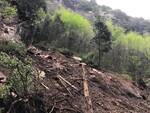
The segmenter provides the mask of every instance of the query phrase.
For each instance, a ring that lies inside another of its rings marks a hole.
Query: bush
[[[17,11],[15,7],[10,7],[8,6],[4,8],[2,12],[3,16],[8,19],[10,19],[15,16],[17,15]]]
[[[1,0],[0,3],[0,12],[4,18],[5,19],[8,21],[10,21],[10,19],[11,19],[17,15],[17,9],[15,7],[11,6],[7,0]]]
[[[88,53],[87,53],[84,55],[82,55],[83,61],[89,65],[95,68],[98,68],[99,67],[98,58],[99,60],[98,55],[97,53],[99,52],[93,51]]]
[[[3,52],[0,52],[0,65],[1,65],[11,70],[12,72],[10,76],[7,81],[8,81],[7,87],[9,87],[15,91],[19,96],[24,96],[29,93],[30,88],[33,87],[33,81],[32,83],[33,79],[34,69],[29,61],[29,58],[28,61],[25,63],[24,63],[16,57],[11,57],[7,54]]]
[[[10,41],[0,41],[0,51],[2,51],[8,53],[16,53],[20,55],[24,55],[26,52],[25,45],[22,43]]]
[[[60,39],[65,31],[64,30],[64,26],[59,16],[58,15],[56,19],[52,21],[51,16],[49,15],[47,15],[44,21],[45,22],[43,22],[37,26],[34,37],[34,43],[39,43],[43,41],[44,41],[50,44],[50,43],[53,44],[55,44],[51,42],[54,41],[55,41]]]

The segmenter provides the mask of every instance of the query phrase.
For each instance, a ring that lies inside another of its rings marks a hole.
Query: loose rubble
[[[79,60],[75,58],[69,58],[57,52],[49,51],[41,51],[37,53],[38,50],[36,50],[35,54],[31,48],[30,50],[28,50],[29,55],[35,60],[35,66],[37,67],[45,73],[45,77],[39,82],[43,83],[43,87],[45,87],[45,90],[43,90],[44,96],[45,106],[50,109],[49,110],[50,113],[86,113],[87,102],[86,101],[84,93],[83,81],[83,70],[81,64],[81,60]],[[144,89],[142,90],[135,85],[134,85],[132,81],[124,79],[113,74],[114,73],[102,72],[99,70],[94,69],[86,65],[85,68],[85,75],[86,73],[89,89],[89,94],[91,101],[93,113],[150,113],[150,103],[147,99],[147,96],[145,100],[144,101],[142,93]],[[149,90],[147,90],[148,94]]]

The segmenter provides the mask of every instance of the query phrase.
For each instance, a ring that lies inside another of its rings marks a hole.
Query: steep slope
[[[11,107],[17,111],[16,113],[29,113],[28,110],[32,113],[34,112],[39,113],[85,113],[87,103],[86,101],[83,83],[87,80],[87,84],[89,87],[90,98],[92,103],[92,108],[95,113],[149,113],[150,109],[150,102],[148,101],[149,95],[149,89],[140,87],[140,88],[131,81],[123,78],[119,77],[112,73],[100,71],[88,66],[83,67],[84,62],[83,64],[79,58],[68,56],[67,54],[66,56],[58,52],[54,51],[44,51],[34,48],[36,47],[32,47],[28,49],[27,54],[32,58],[34,62],[34,66],[38,68],[41,72],[37,76],[38,80],[38,84],[40,89],[40,94],[31,94],[25,97],[20,97],[15,95],[10,99],[12,103],[7,104],[8,113],[11,111]],[[15,29],[9,32],[10,27],[6,25],[6,33],[2,30],[2,36],[9,40],[13,40],[10,38],[15,36]],[[9,69],[0,66],[0,78],[2,75],[5,79],[6,75],[9,79],[9,73],[10,73]],[[11,58],[18,57],[17,54],[13,53]],[[87,78],[83,80],[84,76],[84,72]],[[7,37],[3,36],[4,33]],[[31,101],[35,99],[35,102]],[[92,14],[89,12],[90,16]],[[36,99],[41,98],[43,99]],[[40,110],[45,109],[47,110]]]
[[[85,96],[84,98],[83,75],[84,75],[83,70],[81,63],[82,62],[76,59],[78,58],[72,58],[66,57],[63,55],[57,52],[51,51],[41,51],[35,48],[31,48],[28,50],[28,54],[35,60],[35,66],[42,70],[45,74],[44,79],[40,80],[41,85],[45,88],[44,93],[45,103],[48,108],[50,108],[51,113],[81,113],[85,112],[86,105]],[[112,73],[104,72],[94,69],[88,66],[85,66],[85,68],[89,89],[90,97],[92,101],[92,107],[94,111],[94,113],[149,113],[150,109],[150,102],[146,99],[148,99],[147,93],[143,93],[145,89],[141,90],[135,85],[134,85],[132,81],[121,78],[116,76]]]
[[[26,55],[32,57],[34,66],[41,71],[37,75],[38,81],[34,81],[38,83],[36,87],[40,92],[36,93],[36,91],[34,88],[30,89],[31,92],[29,96],[21,97],[16,94],[11,97],[13,99],[8,100],[8,104],[4,101],[6,107],[6,111],[10,110],[11,112],[12,106],[16,113],[29,113],[28,110],[33,113],[35,112],[38,113],[86,113],[87,101],[85,95],[85,87],[83,84],[87,81],[89,96],[88,98],[91,99],[93,113],[149,113],[150,109],[149,92],[150,92],[149,88],[142,87],[142,85],[136,85],[133,81],[125,79],[121,77],[117,76],[117,74],[103,71],[97,70],[87,65],[83,66],[85,64],[82,63],[80,58],[76,57],[72,57],[67,54],[64,55],[58,52],[50,50],[48,51],[43,51],[38,49],[34,47],[30,47],[27,51]],[[0,63],[0,77],[9,79],[11,71],[11,68],[2,67]],[[11,58],[18,57],[18,54],[12,53],[9,54],[13,56]],[[3,107],[3,104],[0,100],[0,107]],[[15,105],[14,102],[18,102]],[[83,77],[86,76],[86,78]]]

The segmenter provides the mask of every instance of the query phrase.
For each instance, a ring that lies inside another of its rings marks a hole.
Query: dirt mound
[[[94,113],[150,113],[150,102],[146,101],[147,97],[143,98],[143,91],[133,84],[133,82],[116,76],[111,73],[99,71],[88,66],[83,66],[80,60],[75,59],[66,57],[60,53],[49,51],[44,52],[33,49],[28,50],[29,55],[35,60],[35,66],[39,68],[44,74],[44,78],[39,81],[45,90],[43,90],[45,106],[48,108],[48,112],[53,113],[87,113],[88,107]],[[84,86],[87,85],[87,87]]]

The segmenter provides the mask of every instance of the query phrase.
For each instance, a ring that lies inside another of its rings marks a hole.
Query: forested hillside
[[[150,33],[150,20],[145,20],[142,18],[137,18],[131,17],[126,14],[120,10],[114,10],[109,7],[105,6],[101,6],[94,2],[90,2],[86,0],[62,0],[66,7],[68,7],[80,13],[82,13],[88,17],[90,18],[94,18],[93,17],[89,15],[95,15],[93,14],[99,15],[107,19],[110,18],[114,23],[119,25],[123,27],[128,31],[133,31],[141,33],[141,34],[146,33]]]
[[[60,20],[65,24],[69,24],[70,26],[69,30],[72,29],[70,33],[72,43],[70,41],[68,47],[67,48],[67,44],[62,44],[62,47],[60,43],[56,45],[60,48],[64,47],[63,48],[75,53],[82,57],[85,61],[86,62],[95,67],[113,71],[118,72],[122,74],[127,74],[133,78],[134,79],[141,78],[142,76],[147,77],[150,75],[150,67],[149,52],[150,48],[149,44],[150,40],[150,36],[148,34],[148,30],[147,32],[143,31],[148,27],[145,27],[143,29],[143,25],[138,25],[140,24],[144,24],[145,22],[149,23],[148,21],[134,18],[128,16],[124,13],[120,11],[113,11],[111,8],[103,6],[99,6],[94,2],[93,1],[89,2],[85,0],[76,0],[78,1],[70,0],[64,0],[60,1],[50,2],[53,3],[59,3],[59,5],[63,5],[63,4],[67,7],[80,14],[82,14],[85,16],[82,18],[87,18],[89,22],[89,25],[84,23],[85,22],[78,18],[76,18],[80,16],[79,15],[75,17],[75,14],[71,15],[72,11],[70,13],[69,9],[65,10],[63,9],[59,9],[62,11],[57,11],[55,12],[60,14]],[[81,38],[86,37],[85,41],[87,45],[78,44],[78,41],[73,41],[75,37],[75,40],[76,38],[81,36],[71,36],[71,35],[75,35],[75,31],[79,33],[76,34],[79,35],[80,30],[84,35],[84,33],[88,36],[84,36]],[[76,31],[75,26],[74,27],[72,23],[68,23],[72,21],[77,27],[79,24],[79,31]],[[82,23],[87,30],[88,31],[81,31],[81,28],[83,28]],[[55,43],[52,41],[53,44],[58,43],[58,41],[55,41]],[[129,19],[130,20],[134,21],[130,23]],[[74,50],[76,49],[80,49],[78,51]],[[77,20],[81,22],[77,23]],[[135,24],[136,26],[135,27],[134,22],[138,24]],[[81,45],[77,47],[76,46],[76,45]],[[141,20],[140,23],[139,22],[137,21]],[[89,27],[90,25],[91,23],[91,28]],[[63,35],[65,35],[64,33],[63,31]],[[88,43],[89,41],[90,39],[90,43]],[[74,44],[75,44],[74,48],[73,45]],[[140,30],[137,29],[140,28]],[[150,24],[145,24],[148,25]],[[60,37],[62,36],[57,36]],[[63,42],[62,40],[61,43]]]
[[[83,0],[1,0],[0,3],[0,87],[0,113],[132,113],[149,113],[150,109],[150,34],[150,24],[148,20],[130,17],[118,10],[112,10],[111,8],[104,6],[100,6],[93,0],[89,1]]]

